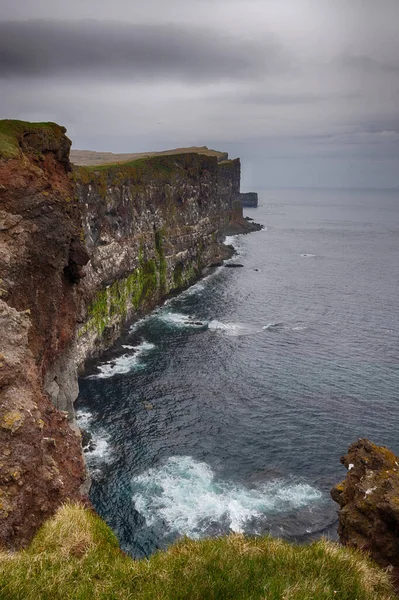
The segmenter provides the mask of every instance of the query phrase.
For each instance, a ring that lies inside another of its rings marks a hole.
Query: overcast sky
[[[66,126],[75,148],[120,152],[156,150],[189,145],[207,145],[242,158],[244,189],[279,186],[382,187],[399,186],[399,0],[145,0],[0,0],[0,118],[55,121]]]

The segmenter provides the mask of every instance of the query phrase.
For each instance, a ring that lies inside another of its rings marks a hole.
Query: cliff
[[[204,269],[228,256],[231,251],[221,243],[225,232],[249,231],[255,228],[243,219],[239,200],[240,164],[239,159],[218,161],[218,157],[192,153],[157,156],[121,164],[91,167],[73,167],[69,160],[70,143],[64,128],[52,123],[33,124],[16,121],[0,121],[0,509],[0,542],[12,548],[26,544],[39,526],[64,500],[80,498],[85,473],[81,450],[80,434],[73,421],[73,403],[78,394],[77,371],[87,357],[99,352],[114,341],[126,321],[142,315],[170,294],[185,288],[201,276]]]
[[[241,193],[240,195],[241,205],[244,207],[257,207],[258,205],[258,194],[254,192],[249,192],[247,193]]]
[[[345,480],[336,486],[331,493],[333,498],[339,505],[339,524],[338,533],[343,544],[368,551],[377,563],[384,567],[392,565],[397,572],[399,565],[399,458],[386,448],[377,446],[366,439],[362,439],[350,446],[347,454],[340,459],[348,470]]]

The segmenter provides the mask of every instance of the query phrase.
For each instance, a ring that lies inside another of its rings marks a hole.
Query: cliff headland
[[[70,142],[64,128],[52,123],[28,123],[17,121],[0,121],[0,340],[0,543],[12,549],[26,544],[40,525],[63,501],[81,499],[85,473],[79,432],[74,423],[73,403],[78,394],[77,373],[85,360],[111,345],[127,321],[145,314],[165,298],[191,285],[208,268],[231,256],[232,250],[222,243],[226,233],[249,232],[260,228],[244,220],[240,200],[240,160],[228,160],[227,154],[200,148],[140,157],[127,162],[76,167],[70,163]]]

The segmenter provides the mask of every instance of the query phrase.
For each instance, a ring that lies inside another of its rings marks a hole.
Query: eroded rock
[[[339,524],[338,531],[341,543],[368,551],[377,563],[383,566],[399,567],[399,459],[387,448],[377,446],[367,439],[360,439],[349,447],[348,453],[342,457],[341,461],[348,470],[345,480],[333,488],[331,492],[332,497],[339,505]]]

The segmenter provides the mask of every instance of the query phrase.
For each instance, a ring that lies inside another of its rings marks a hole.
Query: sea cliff
[[[244,207],[257,207],[258,205],[258,194],[254,192],[248,192],[246,193],[241,193],[240,195],[241,205]]]
[[[0,121],[0,523],[0,544],[13,548],[26,544],[40,525],[65,499],[82,499],[85,472],[79,431],[74,424],[73,403],[78,393],[77,374],[86,359],[112,344],[127,321],[143,315],[169,295],[189,286],[207,269],[230,255],[232,250],[222,244],[225,233],[247,232],[257,228],[243,219],[240,201],[240,161],[195,153],[154,156],[121,164],[74,168],[69,159],[70,143],[64,128],[52,123],[34,124],[17,121]]]

